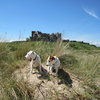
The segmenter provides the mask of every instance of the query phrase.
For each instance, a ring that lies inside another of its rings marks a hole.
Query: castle
[[[62,38],[61,35],[62,34],[58,32],[56,33],[49,34],[40,32],[41,31],[32,31],[32,36],[26,40],[29,41],[48,41],[53,42],[59,40],[63,39]]]

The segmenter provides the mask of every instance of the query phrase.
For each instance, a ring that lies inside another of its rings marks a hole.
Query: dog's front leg
[[[48,69],[48,73],[50,73],[50,67],[49,65],[47,71]]]
[[[31,60],[30,65],[30,73],[33,73],[33,62]]]
[[[52,74],[52,66],[50,66],[50,72],[48,73]]]
[[[33,73],[33,66],[30,66],[30,73]]]
[[[56,77],[58,74],[58,68],[56,68]]]

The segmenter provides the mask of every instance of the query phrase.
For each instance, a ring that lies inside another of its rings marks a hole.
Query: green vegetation
[[[80,42],[71,42],[70,45],[70,47],[74,48],[72,49],[81,50],[94,50],[98,48],[94,45],[89,45],[88,43]]]
[[[16,81],[12,76],[13,73],[16,69],[24,67],[28,64],[27,63],[24,59],[25,54],[30,50],[32,50],[36,52],[40,55],[42,59],[42,63],[45,63],[46,60],[49,55],[55,55],[59,57],[61,61],[61,65],[64,69],[65,70],[71,72],[83,81],[86,86],[90,87],[86,89],[86,93],[84,97],[84,95],[79,95],[82,97],[78,98],[79,97],[74,95],[73,98],[75,98],[79,100],[90,100],[94,98],[95,100],[99,100],[100,98],[99,93],[100,95],[100,89],[98,83],[100,83],[100,48],[98,48],[95,46],[83,43],[75,42],[63,42],[65,43],[59,42],[44,42],[38,41],[40,42],[20,42],[4,43],[0,43],[0,100],[33,100],[34,98],[33,91],[27,87],[27,86],[23,81],[19,82]],[[56,100],[57,96],[54,100]],[[67,96],[66,98],[68,98]]]

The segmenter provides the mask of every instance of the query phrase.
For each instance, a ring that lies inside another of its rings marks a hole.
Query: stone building
[[[32,36],[28,39],[26,40],[29,41],[49,41],[53,42],[59,40],[61,40],[62,36],[61,38],[61,33],[57,33],[59,32],[50,34],[39,32],[41,31],[32,31]]]

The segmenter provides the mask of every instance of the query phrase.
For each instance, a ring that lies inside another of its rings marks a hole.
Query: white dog
[[[36,52],[30,51],[25,55],[25,57],[29,62],[30,60],[30,72],[33,73],[33,68],[39,68],[40,73],[41,71],[41,61],[40,56],[35,53]]]
[[[54,56],[49,56],[47,60],[47,62],[46,66],[50,67],[49,68],[49,72],[52,73],[50,72],[55,72],[56,74],[57,75],[59,67],[60,67],[60,61],[58,57]]]

